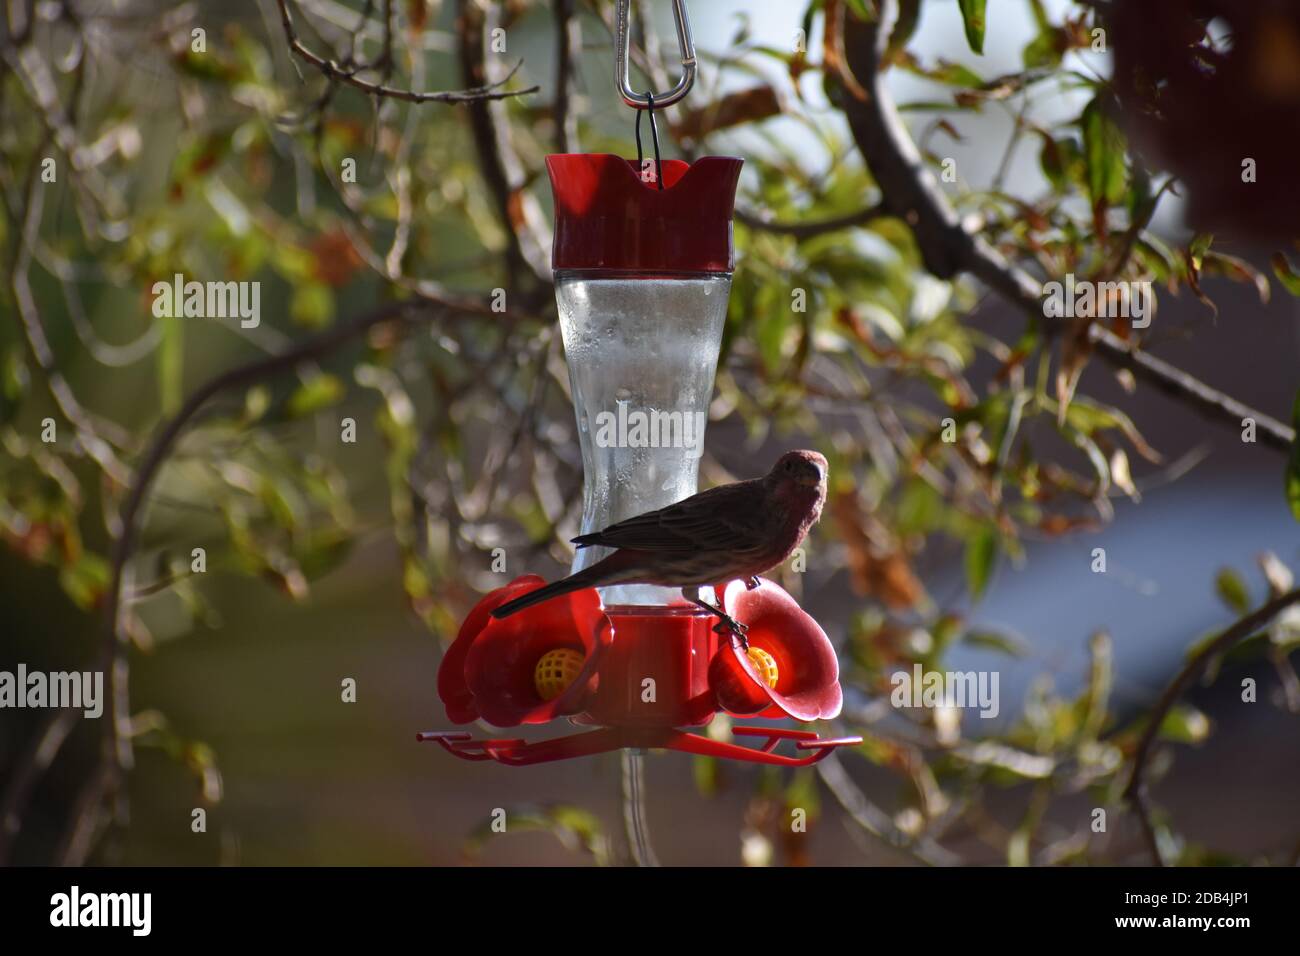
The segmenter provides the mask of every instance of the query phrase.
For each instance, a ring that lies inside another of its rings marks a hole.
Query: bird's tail
[[[601,576],[597,569],[597,564],[573,574],[565,578],[547,585],[506,603],[492,611],[492,618],[503,619],[527,608],[565,594],[598,584]]]

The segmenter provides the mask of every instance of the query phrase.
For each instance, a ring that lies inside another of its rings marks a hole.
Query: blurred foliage
[[[547,281],[512,251],[529,227],[528,207],[547,209],[543,156],[561,146],[552,73],[530,60],[505,88],[541,83],[543,92],[478,106],[412,105],[330,81],[291,54],[272,2],[216,13],[205,5],[137,2],[124,17],[97,3],[43,4],[19,54],[12,22],[0,82],[0,186],[6,279],[0,297],[0,534],[24,559],[56,569],[67,598],[88,613],[103,604],[119,510],[147,438],[207,377],[344,321],[381,298],[478,299],[506,289],[507,311],[447,309],[411,335],[380,325],[362,342],[219,398],[198,417],[169,456],[152,493],[143,542],[128,564],[125,629],[137,649],[153,647],[157,602],[178,599],[193,628],[220,624],[195,577],[193,546],[205,548],[206,571],[256,576],[299,602],[369,533],[395,534],[411,609],[445,641],[478,591],[494,586],[489,553],[504,547],[513,571],[563,561],[581,510],[581,466]],[[878,192],[834,105],[845,93],[813,42],[832,0],[790,11],[803,39],[785,50],[753,41],[743,17],[724,57],[710,56],[692,107],[663,128],[683,156],[744,151],[737,267],[711,415],[712,434],[741,436],[737,449],[705,457],[705,483],[752,475],[746,451],[770,439],[822,448],[831,463],[831,499],[808,574],[822,582],[844,567],[860,605],[842,641],[845,680],[860,700],[887,696],[892,671],[938,667],[957,643],[1020,655],[1019,638],[970,628],[967,614],[1007,560],[1023,560],[1025,541],[1076,533],[1111,520],[1115,496],[1139,497],[1134,465],[1162,460],[1125,411],[1081,392],[1088,315],[1055,353],[1037,323],[1004,341],[968,322],[979,290],[926,274],[907,222],[874,214],[852,228],[794,231],[775,226],[827,222],[874,206]],[[1041,0],[1025,4],[1037,31],[1014,74],[986,76],[978,56],[931,60],[909,47],[923,4],[904,0],[886,64],[926,84],[928,98],[904,104],[924,161],[938,174],[965,121],[996,113],[1010,128],[1003,161],[990,181],[943,183],[953,203],[1006,256],[1051,275],[1151,284],[1212,303],[1202,282],[1214,276],[1248,284],[1267,300],[1271,279],[1203,234],[1179,240],[1150,228],[1159,204],[1178,187],[1130,153],[1096,41],[1090,3],[1052,17]],[[889,819],[904,846],[963,832],[997,844],[1008,863],[1101,861],[1133,850],[1068,834],[1043,835],[1049,801],[1078,792],[1117,809],[1140,721],[1120,726],[1111,707],[1110,639],[1096,635],[1088,684],[1071,700],[1040,680],[1020,716],[1000,736],[970,741],[952,709],[888,715],[854,704],[843,723],[866,738],[855,758],[896,774],[904,786]],[[464,3],[291,3],[303,42],[370,80],[419,89],[465,86],[452,53],[465,38]],[[817,819],[816,775],[764,775],[741,827],[746,862],[806,861],[787,824],[795,806]],[[149,290],[179,274],[190,280],[261,282],[262,323],[153,317]],[[490,7],[511,44],[491,75],[502,77],[521,55],[554,44],[550,5],[522,0]],[[576,807],[539,807],[511,816],[603,861],[610,853],[596,821]],[[137,736],[194,769],[209,800],[221,795],[213,755],[150,713]],[[575,149],[628,151],[631,129],[581,105],[613,95],[600,85],[578,98]],[[590,77],[608,74],[612,3],[577,4]],[[915,568],[924,553],[962,553],[967,595],[932,596]],[[1004,833],[985,816],[981,792],[1015,784],[1029,793],[1023,820]],[[1236,651],[1266,655],[1284,674],[1299,632],[1293,614]],[[979,54],[1001,11],[978,0],[958,0],[970,51]],[[1161,723],[1162,739],[1195,744],[1209,732],[1205,716],[1179,705]],[[1036,150],[1041,181],[1009,184],[1009,157],[1021,147]],[[1225,569],[1215,586],[1234,615],[1251,606],[1242,577]],[[1162,838],[1185,863],[1208,858],[1160,821]],[[1279,251],[1272,272],[1290,294],[1300,292],[1292,261]],[[1300,459],[1292,454],[1287,494],[1300,517]],[[484,115],[504,130],[488,150],[473,126]],[[719,768],[702,760],[696,775],[705,793],[717,785]],[[1264,570],[1273,588],[1291,573],[1273,558]],[[848,0],[849,15],[874,16],[870,0]],[[504,188],[484,171],[496,162],[508,171]],[[53,158],[57,179],[42,181],[44,159]],[[358,443],[339,440],[351,418]],[[657,62],[638,42],[638,64]]]

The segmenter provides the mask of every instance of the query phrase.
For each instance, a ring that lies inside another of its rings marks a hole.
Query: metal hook
[[[616,85],[623,100],[627,105],[640,110],[648,109],[652,105],[657,108],[667,107],[684,98],[692,87],[696,72],[696,59],[685,0],[673,0],[673,8],[682,68],[682,73],[675,87],[666,93],[638,94],[630,88],[629,65],[630,32],[629,23],[630,0],[617,0]]]

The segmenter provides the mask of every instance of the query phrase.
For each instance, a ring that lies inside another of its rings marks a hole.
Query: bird
[[[571,539],[580,549],[597,546],[617,549],[593,565],[504,604],[492,611],[493,618],[503,619],[539,603],[584,588],[623,584],[646,584],[681,588],[684,599],[720,618],[716,630],[728,629],[743,640],[746,627],[718,607],[701,599],[699,588],[743,579],[751,589],[759,586],[758,576],[788,559],[820,517],[826,500],[828,467],[825,457],[816,451],[796,450],[783,454],[765,476],[717,486],[658,510],[647,512]]]

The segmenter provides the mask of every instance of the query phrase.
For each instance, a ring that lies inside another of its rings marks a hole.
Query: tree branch
[[[1295,440],[1295,433],[1289,426],[1207,385],[1188,373],[1139,348],[1099,325],[1092,325],[1089,335],[1093,344],[1112,365],[1132,371],[1135,376],[1174,398],[1198,408],[1209,417],[1235,423],[1240,428],[1245,419],[1254,419],[1257,435],[1261,442],[1284,452],[1288,451]]]
[[[792,222],[783,222],[765,219],[753,212],[740,209],[735,210],[735,219],[747,227],[755,230],[781,235],[791,236],[800,240],[811,238],[824,234],[863,225],[877,218],[889,214],[883,201],[856,212],[821,220]]]
[[[550,295],[550,238],[540,206],[525,188],[526,176],[514,149],[503,104],[481,100],[469,104],[469,118],[482,175],[495,201],[498,215],[507,237],[507,266],[512,284],[517,286],[519,276],[530,277]],[[495,5],[485,10],[480,0],[460,0],[457,30],[463,83],[486,84],[489,73],[488,41],[497,13]],[[542,297],[539,289],[524,289],[523,294],[531,309]]]
[[[369,82],[359,77],[354,68],[344,66],[333,59],[324,57],[308,48],[298,37],[286,0],[277,0],[285,35],[291,49],[296,55],[314,67],[330,80],[347,84],[369,95],[418,104],[431,102],[450,103],[471,103],[510,98],[537,92],[540,88],[535,85],[522,90],[508,91],[501,89],[518,71],[520,63],[498,82],[458,91],[424,92],[392,87],[382,83]],[[390,40],[386,34],[384,55],[390,55]]]
[[[1300,588],[1296,588],[1275,598],[1235,623],[1201,647],[1167,686],[1148,716],[1146,725],[1135,749],[1131,774],[1124,792],[1124,797],[1132,803],[1147,833],[1154,834],[1145,800],[1145,775],[1154,742],[1167,715],[1189,686],[1201,673],[1210,660],[1232,648],[1237,643],[1261,629],[1287,608],[1300,601]],[[1149,840],[1156,865],[1165,865],[1153,838]]]
[[[556,34],[556,92],[552,110],[555,129],[554,140],[557,153],[569,153],[577,150],[578,134],[577,116],[572,110],[572,87],[576,71],[574,53],[581,50],[582,42],[581,23],[576,14],[575,0],[553,0],[553,12]]]
[[[897,17],[897,0],[880,0],[878,20],[868,23],[859,20],[838,3],[838,24],[829,14],[826,33],[828,70],[842,64],[843,105],[855,140],[883,194],[882,205],[911,226],[926,269],[939,278],[948,279],[962,272],[973,274],[1037,324],[1043,321],[1042,286],[1028,272],[1009,262],[984,238],[967,230],[915,146],[879,71],[887,48],[889,29]],[[1088,332],[1094,351],[1112,366],[1125,369],[1179,401],[1192,406],[1214,420],[1240,429],[1242,418],[1254,418],[1262,443],[1286,452],[1295,441],[1295,432],[1283,423],[1236,400],[1095,325]],[[1066,326],[1058,325],[1046,330],[1053,336],[1060,334]]]

